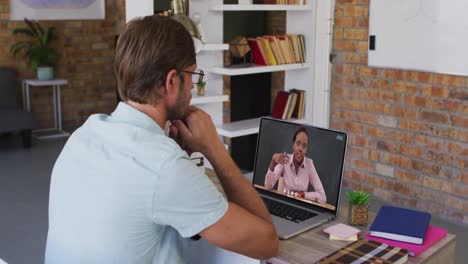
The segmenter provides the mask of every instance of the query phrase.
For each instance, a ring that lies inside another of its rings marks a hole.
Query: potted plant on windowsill
[[[44,28],[36,21],[32,21],[25,18],[24,20],[28,28],[20,28],[14,29],[13,34],[27,36],[27,40],[22,39],[12,45],[10,50],[13,55],[22,54],[27,58],[34,72],[37,70],[37,78],[41,80],[46,80],[54,78],[52,65],[58,60],[59,56],[58,52],[50,45],[56,38],[55,27],[50,27]]]
[[[346,196],[349,202],[348,215],[348,220],[349,224],[354,225],[364,225],[367,223],[368,213],[368,203],[370,199],[370,194],[366,194],[365,192],[361,191],[353,191],[351,192],[346,192]]]

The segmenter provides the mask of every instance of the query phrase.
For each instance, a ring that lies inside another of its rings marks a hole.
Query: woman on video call
[[[305,128],[302,127],[296,131],[293,138],[293,154],[279,153],[273,154],[265,180],[265,187],[272,190],[279,178],[283,176],[284,182],[278,191],[283,193],[321,203],[326,203],[326,195],[323,186],[313,163],[312,159],[305,157],[308,145],[308,134]],[[310,183],[316,191],[307,192]]]

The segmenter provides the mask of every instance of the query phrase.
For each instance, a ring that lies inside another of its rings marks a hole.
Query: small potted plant
[[[205,95],[205,90],[206,82],[204,81],[202,81],[198,83],[197,86],[197,94],[201,96]]]
[[[59,56],[57,51],[51,46],[51,42],[56,38],[55,27],[50,27],[44,28],[36,21],[31,21],[25,18],[24,20],[28,28],[20,28],[14,29],[13,34],[26,36],[29,40],[21,40],[12,45],[10,50],[13,55],[23,53],[30,63],[33,71],[37,71],[37,78],[41,80],[53,79],[53,70],[52,65],[57,61]]]
[[[349,202],[348,219],[349,224],[354,225],[364,225],[367,223],[368,213],[368,203],[370,198],[370,194],[366,194],[365,192],[361,191],[354,191],[350,192],[346,192],[346,196]]]

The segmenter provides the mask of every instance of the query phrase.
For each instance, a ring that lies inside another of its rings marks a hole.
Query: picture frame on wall
[[[10,0],[10,20],[22,20],[25,18],[36,20],[105,20],[105,0]]]

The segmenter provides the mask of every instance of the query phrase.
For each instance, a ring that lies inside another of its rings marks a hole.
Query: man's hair
[[[297,135],[301,132],[305,133],[308,139],[309,139],[309,136],[307,131],[305,127],[300,127],[295,133],[293,137],[293,143],[295,142]]]
[[[178,72],[191,65],[196,63],[196,58],[193,41],[190,35],[183,25],[176,21],[170,18],[157,15],[152,15],[130,21],[125,30],[119,37],[117,42],[115,56],[114,69],[117,81],[118,92],[123,101],[129,100],[143,104],[152,104],[158,101],[163,95],[161,88],[165,85],[166,76],[170,70],[174,69]]]

